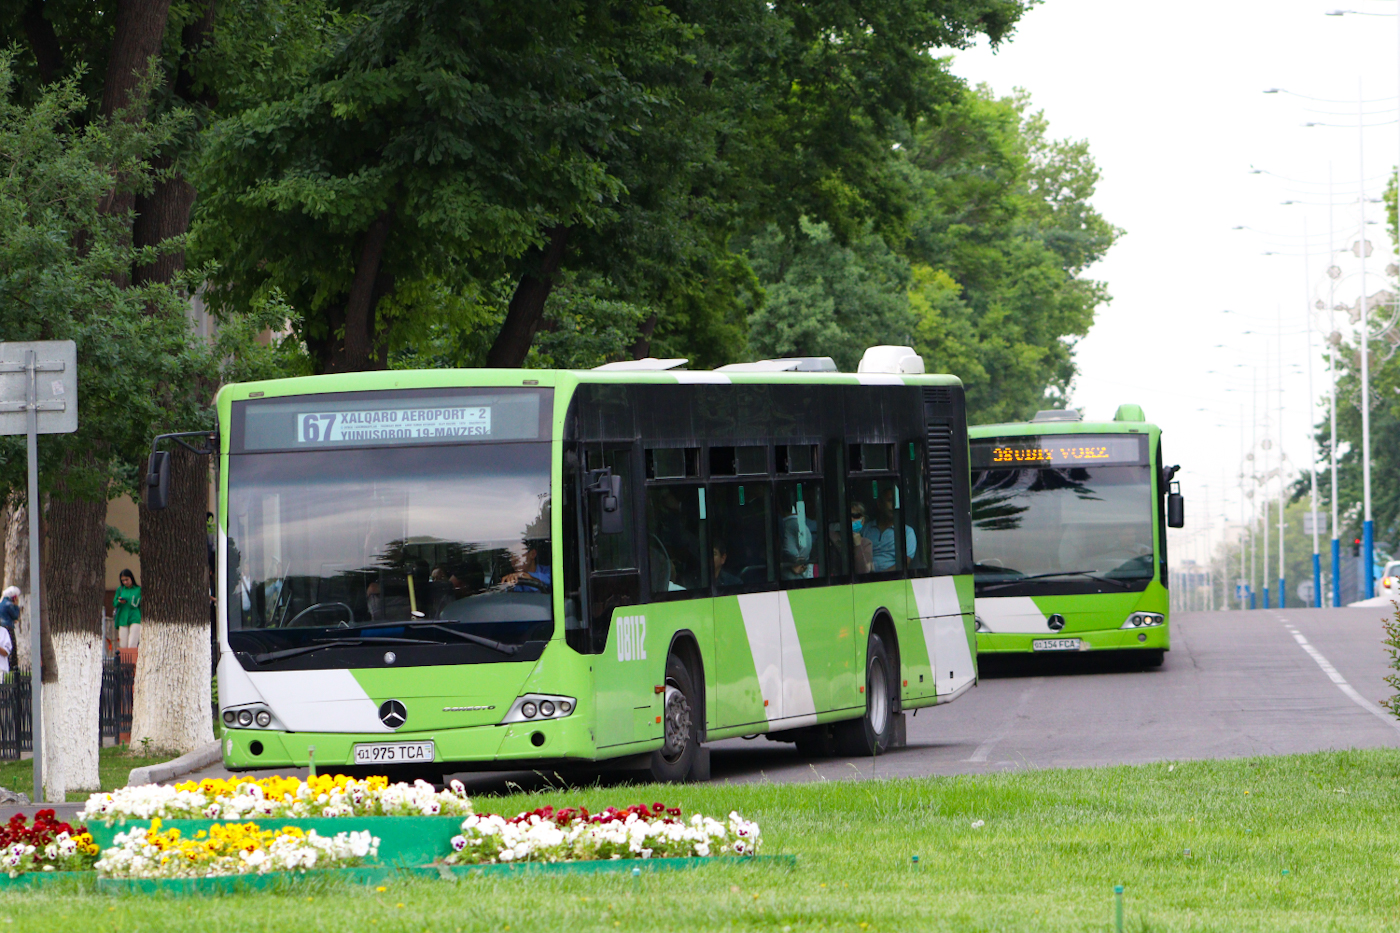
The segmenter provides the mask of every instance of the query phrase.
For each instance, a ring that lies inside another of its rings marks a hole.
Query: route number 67
[[[323,441],[330,441],[332,437],[331,430],[338,416],[332,412],[324,414],[304,414],[300,416],[301,423],[299,433],[299,438],[301,442],[313,443]]]

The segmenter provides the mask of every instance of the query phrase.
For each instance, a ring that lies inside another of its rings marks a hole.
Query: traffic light
[[[1362,542],[1360,538],[1355,538],[1352,547],[1352,557],[1360,557],[1360,547]]]

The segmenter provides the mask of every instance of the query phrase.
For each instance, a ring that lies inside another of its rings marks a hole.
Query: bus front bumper
[[[499,769],[510,769],[532,761],[569,759],[589,762],[598,758],[587,717],[579,716],[556,720],[384,734],[282,732],[257,729],[227,729],[222,740],[224,766],[237,771],[309,766],[313,752],[317,768],[354,765],[354,745],[433,741],[435,756],[432,764],[447,763],[476,766],[499,765]]]
[[[1015,653],[1074,654],[1074,650],[1038,651],[1033,643],[1040,641],[1074,639],[1078,641],[1078,652],[1109,650],[1170,650],[1169,626],[1163,625],[1148,628],[1100,630],[1036,634],[1006,634],[978,632],[976,636],[978,654],[1010,654]]]

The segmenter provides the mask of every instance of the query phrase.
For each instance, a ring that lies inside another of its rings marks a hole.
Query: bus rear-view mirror
[[[170,475],[169,452],[163,451],[154,451],[149,458],[146,480],[145,503],[148,510],[163,510],[167,508]]]
[[[1167,525],[1172,528],[1183,528],[1185,523],[1184,512],[1184,498],[1182,494],[1174,489],[1167,497]]]

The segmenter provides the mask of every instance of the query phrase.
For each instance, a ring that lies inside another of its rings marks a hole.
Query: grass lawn
[[[679,873],[449,882],[408,880],[376,888],[329,883],[291,893],[177,900],[56,892],[0,895],[0,924],[11,930],[238,930],[433,931],[790,930],[1111,931],[1114,883],[1124,883],[1126,931],[1400,930],[1400,751],[1375,750],[1272,758],[891,781],[613,788],[478,799],[478,809],[515,812],[545,803],[605,804],[660,800],[719,815],[735,808],[762,823],[766,852],[798,854],[797,869],[719,864]]]
[[[102,790],[111,790],[126,785],[128,775],[133,768],[147,766],[170,760],[172,756],[164,754],[153,757],[131,756],[127,746],[102,747],[99,753],[99,776]],[[0,764],[0,786],[27,794],[32,798],[32,760],[26,759],[19,761],[7,761]],[[89,792],[68,792],[67,799],[71,802],[85,802]]]

